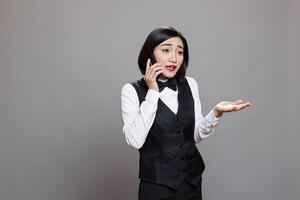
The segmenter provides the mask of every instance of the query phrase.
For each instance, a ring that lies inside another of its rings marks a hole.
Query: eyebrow
[[[162,46],[172,46],[172,44],[170,44],[166,43],[166,44],[159,45]],[[180,45],[176,45],[180,48],[182,49],[184,48]]]

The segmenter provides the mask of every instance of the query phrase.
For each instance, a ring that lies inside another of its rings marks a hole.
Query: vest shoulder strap
[[[141,78],[141,79],[131,83],[135,89],[137,93],[139,100],[140,106],[141,104],[145,99],[146,93],[147,95],[148,88],[143,78]]]

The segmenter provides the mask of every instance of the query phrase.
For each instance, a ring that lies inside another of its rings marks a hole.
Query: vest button
[[[179,142],[178,147],[181,148],[182,146],[181,142],[180,144]]]
[[[182,172],[185,173],[186,171],[186,169],[182,169]]]
[[[176,134],[177,132],[177,135],[180,135],[181,134],[181,130],[177,130]]]
[[[181,156],[180,159],[182,161],[186,158],[183,156]]]

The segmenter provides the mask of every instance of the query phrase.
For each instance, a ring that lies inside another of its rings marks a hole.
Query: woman
[[[127,143],[131,146],[139,150],[140,155],[139,172],[140,183],[139,188],[139,200],[178,199],[193,199],[201,200],[202,196],[201,185],[203,172],[205,167],[201,156],[195,144],[212,134],[219,120],[224,112],[238,111],[250,106],[249,102],[244,103],[240,100],[231,102],[229,101],[218,103],[204,118],[201,111],[201,104],[199,96],[197,83],[193,78],[185,77],[189,59],[188,46],[186,40],[182,34],[173,28],[169,27],[159,27],[151,32],[146,39],[140,52],[138,62],[140,70],[144,77],[136,82],[124,84],[121,93],[121,103],[122,115],[124,124],[123,129]]]

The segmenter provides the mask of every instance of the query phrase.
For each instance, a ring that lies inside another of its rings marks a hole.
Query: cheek
[[[160,58],[160,62],[163,63],[167,63],[168,62],[168,58],[161,56]]]
[[[163,58],[159,56],[154,56],[156,57],[156,61],[159,63],[163,63],[164,61],[164,59]]]
[[[180,58],[180,59],[178,62],[180,67],[183,63],[184,59],[182,58]]]

